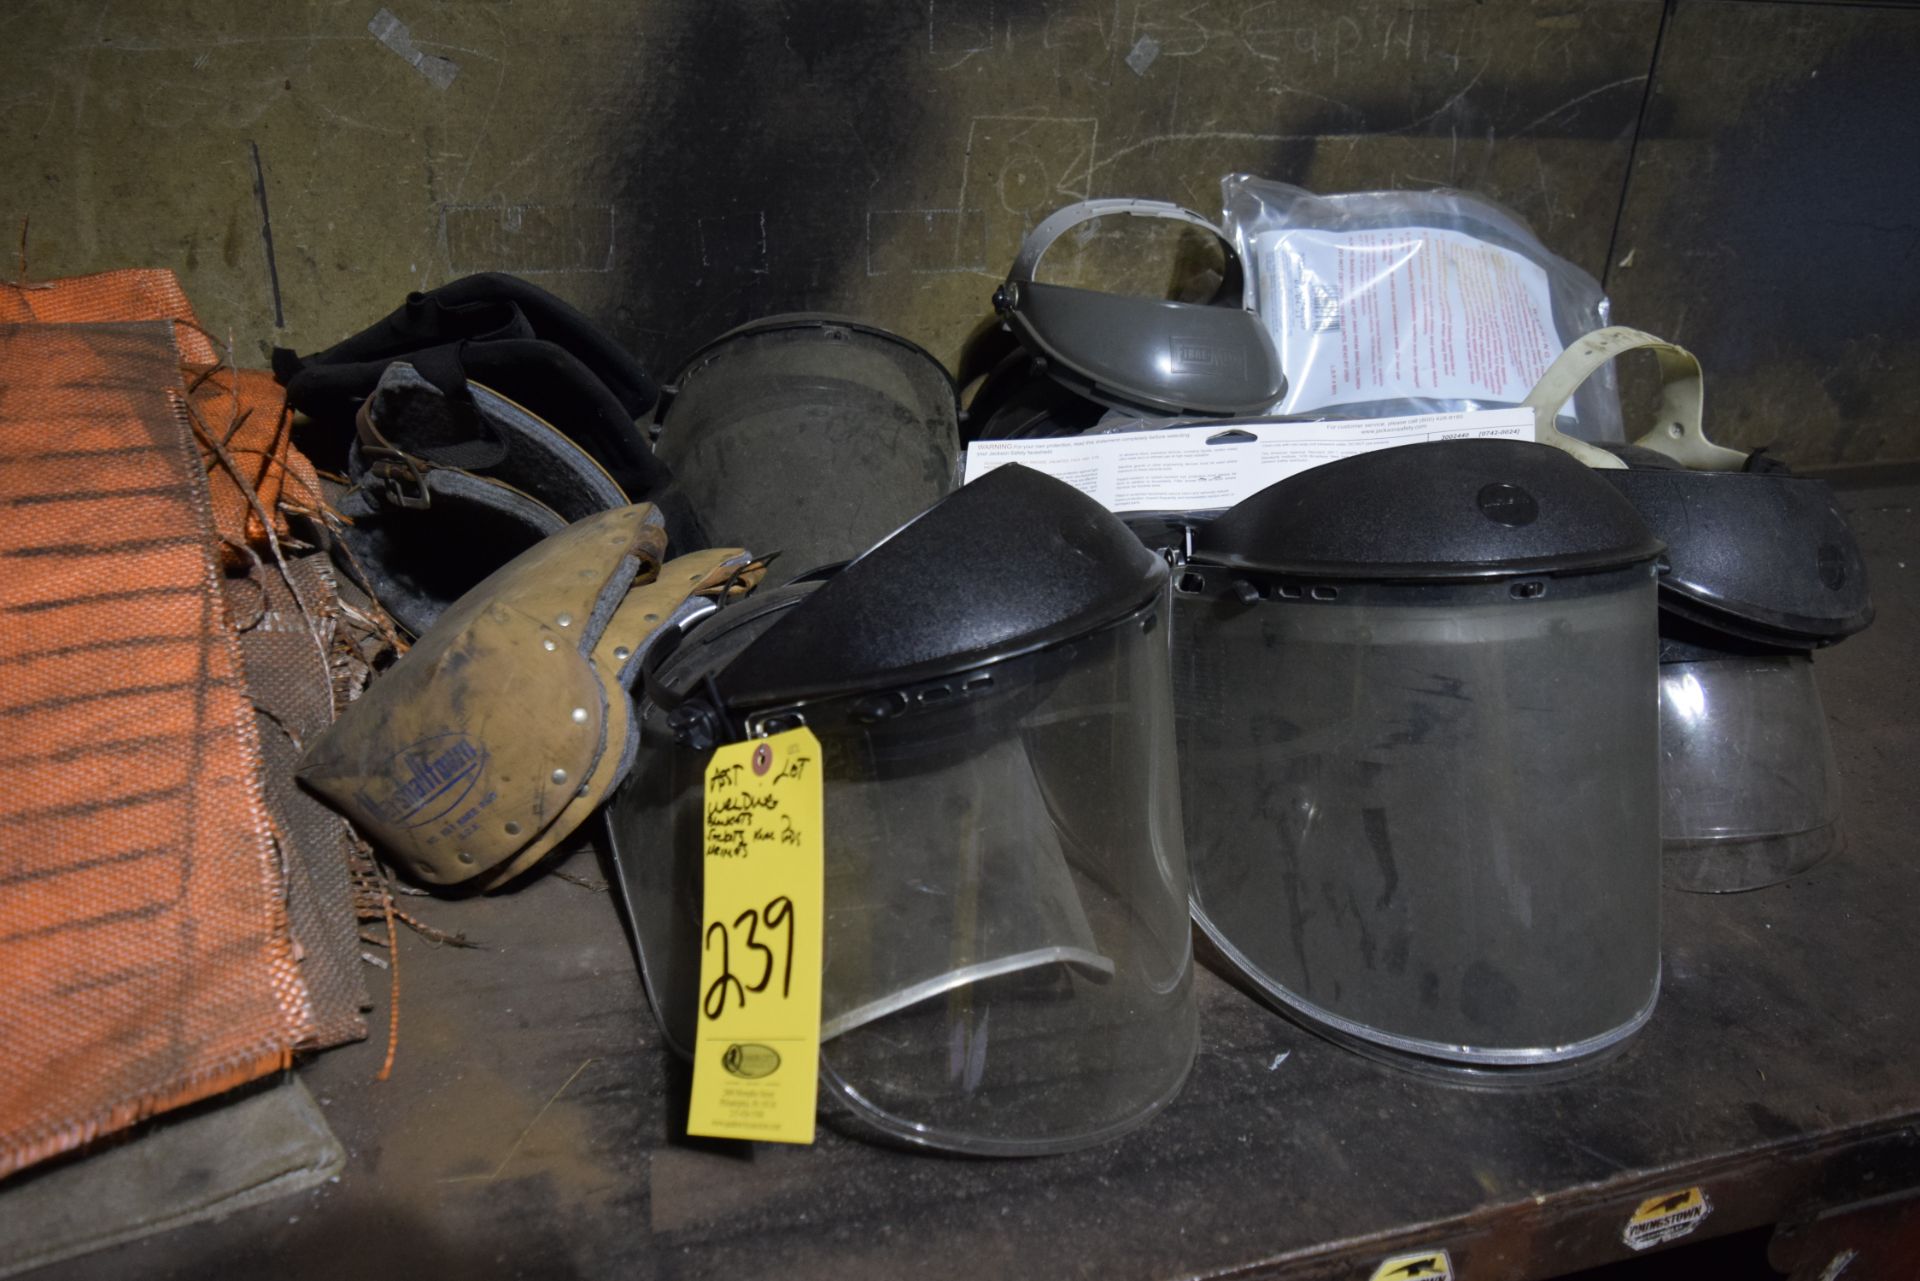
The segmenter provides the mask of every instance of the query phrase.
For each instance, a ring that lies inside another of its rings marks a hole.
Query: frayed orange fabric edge
[[[78,1149],[102,1137],[125,1129],[159,1114],[211,1098],[293,1065],[292,1047],[267,1050],[239,1062],[211,1067],[163,1090],[150,1091],[109,1107],[103,1115],[69,1125],[52,1135],[0,1149],[0,1179],[55,1156]]]
[[[258,863],[266,901],[270,985],[283,1018],[284,1054],[290,1060],[293,1046],[310,1034],[314,1021],[310,998],[295,955],[286,900],[287,888],[278,845],[273,832],[260,771],[262,750],[250,699],[237,700],[234,719],[235,729],[248,769],[244,785],[257,843]],[[167,400],[188,444],[198,441],[185,393],[170,388]],[[215,545],[203,545],[204,587],[214,601],[220,600],[220,572]],[[244,670],[237,639],[223,609],[214,612],[235,672]],[[210,496],[205,486],[192,486],[189,499],[209,530],[216,530]]]
[[[275,521],[274,534],[289,534],[278,504],[290,477],[312,489],[311,464],[291,445],[292,414],[277,383],[267,371],[239,370],[221,358],[216,339],[200,323],[176,275],[167,268],[127,268],[33,283],[0,281],[0,323],[112,323],[161,319],[171,323],[188,396],[210,422],[219,423],[221,440],[235,455],[259,459],[257,470],[245,478],[227,475],[208,457],[209,496],[216,530],[256,546],[266,541],[268,532],[238,490],[249,483]],[[246,559],[237,547],[223,546],[219,553],[226,568],[240,568]]]

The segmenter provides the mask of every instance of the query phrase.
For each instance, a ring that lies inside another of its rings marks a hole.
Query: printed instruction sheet
[[[1015,462],[1067,481],[1116,512],[1222,510],[1269,485],[1317,465],[1377,449],[1426,441],[1465,438],[1534,439],[1534,423],[1530,409],[1504,409],[1385,418],[1312,422],[1277,422],[1259,419],[1054,438],[973,442],[967,450],[962,481],[969,482],[999,466]]]
[[[1423,227],[1349,232],[1297,229],[1264,233],[1254,241],[1258,311],[1275,339],[1289,386],[1276,413],[1300,413],[1331,405],[1394,399],[1515,402],[1522,401],[1562,348],[1554,326],[1547,273],[1520,254],[1460,232]]]

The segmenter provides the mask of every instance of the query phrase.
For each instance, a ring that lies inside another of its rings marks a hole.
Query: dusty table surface
[[[1641,1199],[1698,1184],[1713,1205],[1695,1240],[1920,1182],[1920,998],[1912,979],[1920,869],[1914,841],[1920,686],[1912,661],[1920,601],[1920,484],[1892,485],[1884,474],[1840,493],[1869,556],[1879,617],[1872,629],[1816,660],[1847,791],[1850,848],[1826,865],[1781,887],[1735,896],[1665,895],[1665,982],[1655,1018],[1622,1056],[1575,1082],[1521,1093],[1472,1091],[1423,1080],[1320,1042],[1205,970],[1198,987],[1204,1044],[1185,1092],[1150,1126],[1112,1145],[1060,1158],[1013,1161],[958,1160],[867,1146],[824,1128],[814,1148],[693,1144],[681,1138],[687,1076],[656,1034],[605,872],[588,849],[517,894],[459,902],[408,901],[423,915],[484,945],[468,952],[404,939],[401,1042],[392,1080],[374,1084],[385,1038],[322,1055],[300,1069],[351,1156],[340,1180],[318,1190],[49,1269],[35,1276],[201,1277],[217,1267],[292,1277],[460,1275],[675,1277],[1361,1275],[1397,1251],[1444,1245],[1459,1276],[1542,1275],[1627,1255],[1620,1230]]]

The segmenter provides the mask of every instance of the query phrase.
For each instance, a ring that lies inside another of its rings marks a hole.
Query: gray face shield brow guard
[[[1069,205],[1044,219],[1025,240],[993,302],[1012,332],[1058,382],[1101,403],[1142,414],[1223,416],[1267,413],[1285,394],[1286,382],[1276,349],[1264,323],[1241,304],[1243,272],[1240,256],[1225,232],[1196,213],[1167,202],[1133,199],[1100,199]],[[1215,303],[1201,304],[1126,296],[1039,282],[1034,278],[1043,254],[1067,230],[1102,217],[1117,215],[1156,218],[1201,227],[1221,241],[1226,275]]]

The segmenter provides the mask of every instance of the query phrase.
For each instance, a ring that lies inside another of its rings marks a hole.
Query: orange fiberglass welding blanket
[[[208,487],[216,530],[225,536],[220,553],[230,567],[243,568],[247,558],[240,543],[264,544],[267,532],[261,513],[272,514],[277,535],[288,533],[279,508],[283,495],[299,507],[318,508],[321,490],[310,463],[291,448],[292,415],[285,403],[285,394],[270,372],[223,365],[216,347],[198,321],[174,273],[167,269],[132,268],[30,284],[0,283],[0,322],[78,323],[170,320],[189,401],[210,435],[219,438],[226,459],[217,458],[209,440],[199,442],[207,463]],[[257,511],[249,500],[243,483],[260,499]]]
[[[207,1097],[283,1066],[313,1020],[288,933],[279,856],[261,795],[255,720],[219,589],[207,479],[189,425],[172,325],[134,324],[0,324],[0,806],[0,1176],[160,1111]]]

